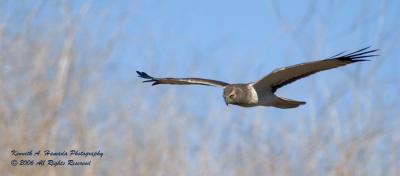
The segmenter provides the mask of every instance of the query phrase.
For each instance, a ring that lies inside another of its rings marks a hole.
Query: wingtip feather
[[[139,77],[147,80],[141,81],[144,83],[149,82],[153,82],[152,86],[160,84],[160,83],[157,79],[150,76],[146,73],[145,72],[137,71],[135,72],[138,74],[138,78]]]
[[[336,55],[330,58],[341,60],[339,61],[347,61],[352,62],[369,61],[368,59],[362,59],[360,58],[365,58],[379,56],[379,55],[375,53],[380,50],[379,49],[367,50],[371,48],[371,46],[370,46],[363,48],[345,55],[342,55],[343,51],[341,54]]]
[[[145,79],[153,79],[153,77],[144,72],[137,71],[135,72],[139,75],[137,76]]]

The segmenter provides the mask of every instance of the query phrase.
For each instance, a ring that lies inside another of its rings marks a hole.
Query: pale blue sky
[[[399,2],[371,1],[275,1],[230,1],[147,1],[138,3],[132,14],[132,18],[127,19],[125,31],[128,38],[125,43],[120,45],[124,49],[116,61],[120,75],[130,78],[135,70],[145,71],[154,76],[201,77],[220,79],[229,82],[250,82],[258,79],[278,67],[324,58],[345,50],[354,50],[367,46],[383,49],[379,52],[385,59],[373,80],[378,82],[382,79],[399,75],[397,69],[399,52],[394,48],[398,47],[397,41],[399,37],[395,28],[399,27],[399,23],[394,19],[399,13],[395,7],[399,5]],[[380,63],[381,57],[375,57],[373,62],[365,63],[323,73],[301,81],[281,90],[287,96],[310,101],[307,96],[308,92],[301,88],[309,88],[312,80],[317,79],[318,84],[323,84],[333,81],[340,84],[346,78],[346,74],[359,70],[361,76]],[[218,107],[224,108],[220,90],[211,88],[193,87],[172,87],[175,91],[187,93],[196,99],[206,96],[208,100],[214,101]],[[164,87],[151,87],[155,91],[165,91]],[[205,106],[201,102],[195,102],[192,107]],[[139,87],[146,86],[138,83]],[[393,91],[397,87],[390,87]],[[146,93],[147,97],[153,93]]]

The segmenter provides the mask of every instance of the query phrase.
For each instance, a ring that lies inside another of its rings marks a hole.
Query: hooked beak
[[[224,97],[225,103],[228,107],[229,104],[228,101],[226,97]]]

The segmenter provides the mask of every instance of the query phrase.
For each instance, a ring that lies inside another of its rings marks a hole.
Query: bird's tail
[[[292,100],[276,96],[276,98],[273,105],[272,106],[283,109],[295,108],[301,105],[307,104],[305,103],[307,102]]]

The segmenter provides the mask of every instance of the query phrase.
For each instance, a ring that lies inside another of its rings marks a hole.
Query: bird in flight
[[[279,68],[272,71],[272,72],[256,82],[248,83],[229,84],[221,81],[201,78],[158,78],[150,76],[144,72],[136,71],[139,77],[146,79],[144,82],[152,82],[152,85],[165,84],[190,85],[192,84],[223,87],[223,95],[226,105],[232,104],[244,107],[265,106],[270,106],[283,109],[295,108],[306,103],[305,102],[288,99],[277,96],[275,92],[280,88],[295,81],[321,71],[327,70],[362,61],[369,61],[364,58],[378,56],[376,53],[377,49],[368,49],[371,47],[367,47],[348,54],[343,52],[326,59],[310,62],[303,63],[287,67]]]

